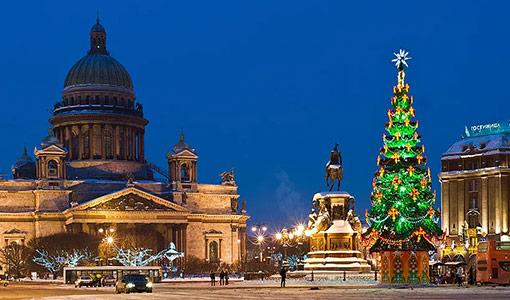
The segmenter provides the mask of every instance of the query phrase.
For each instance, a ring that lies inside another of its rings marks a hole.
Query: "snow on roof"
[[[313,198],[313,200],[316,200],[321,198],[330,197],[352,197],[348,192],[344,191],[323,191],[325,192],[320,192],[315,194]]]
[[[347,221],[343,220],[335,220],[330,228],[325,231],[327,233],[355,233],[351,226]]]
[[[450,146],[444,155],[455,154],[479,152],[498,151],[498,149],[510,149],[510,133],[499,133],[497,134],[488,135],[480,136],[475,136],[461,139]]]

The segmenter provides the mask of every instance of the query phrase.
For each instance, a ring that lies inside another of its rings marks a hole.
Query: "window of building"
[[[470,200],[470,209],[478,209],[478,199],[477,195],[473,195]]]
[[[54,160],[50,160],[48,163],[48,176],[55,177],[59,176],[58,175],[58,165],[56,161]]]
[[[213,241],[209,243],[209,259],[211,263],[214,263],[219,262],[218,249],[218,243],[215,241]]]
[[[478,180],[470,180],[469,183],[469,190],[470,192],[474,192],[478,191]]]

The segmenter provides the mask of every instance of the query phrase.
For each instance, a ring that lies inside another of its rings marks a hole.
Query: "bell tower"
[[[167,155],[169,170],[169,179],[173,189],[180,191],[197,191],[197,161],[198,157],[195,153],[195,149],[191,148],[184,140],[184,135],[182,129],[181,131],[180,140]]]

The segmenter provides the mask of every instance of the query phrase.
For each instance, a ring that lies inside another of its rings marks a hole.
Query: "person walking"
[[[225,273],[223,269],[220,271],[219,278],[220,276],[220,286],[224,285],[224,283]]]
[[[211,271],[210,276],[211,282],[211,286],[215,286],[215,275],[214,271]]]
[[[457,278],[458,286],[462,286],[463,269],[462,266],[459,266],[456,273]]]
[[[287,271],[283,266],[281,270],[280,269],[281,283],[281,287],[283,287],[284,289],[286,282],[286,275]]]
[[[228,285],[229,275],[229,273],[227,269],[225,272],[225,276],[224,274],[225,278],[225,285]]]

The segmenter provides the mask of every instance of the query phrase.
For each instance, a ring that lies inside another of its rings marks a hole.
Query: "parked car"
[[[113,276],[109,275],[104,275],[102,279],[102,286],[115,286],[116,284],[116,280]]]
[[[119,294],[123,292],[127,293],[134,292],[143,292],[152,293],[152,282],[146,277],[142,275],[138,274],[129,274],[127,275],[123,275],[120,280],[116,284],[116,293]]]
[[[0,284],[5,287],[9,286],[8,285],[8,281],[6,280],[1,280],[0,278]]]
[[[81,288],[83,286],[92,286],[94,282],[92,278],[93,277],[91,277],[87,275],[83,275],[79,277],[78,280],[75,281],[75,287],[79,287]]]

